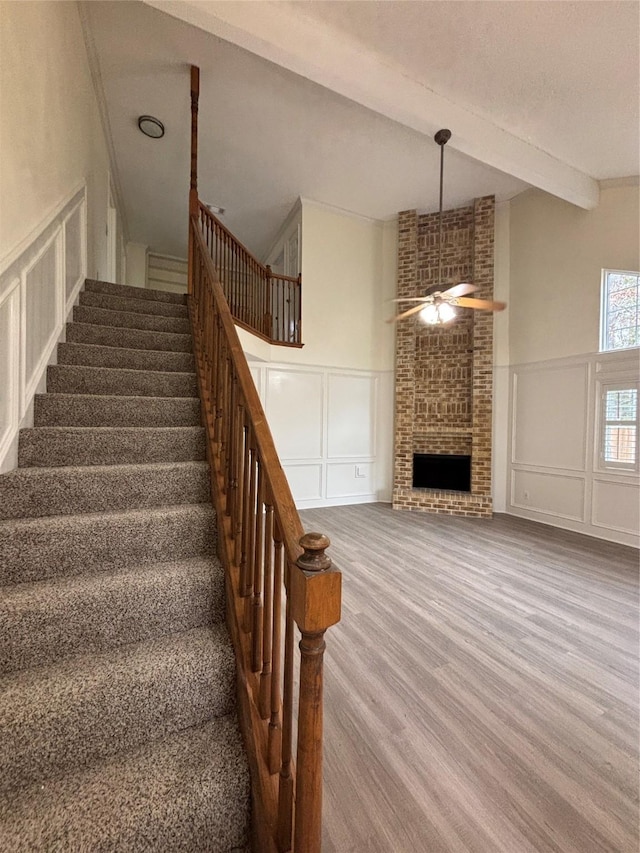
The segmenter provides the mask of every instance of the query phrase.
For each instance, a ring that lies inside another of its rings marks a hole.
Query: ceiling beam
[[[147,4],[219,37],[323,86],[401,124],[430,137],[441,127],[449,127],[454,131],[449,147],[584,209],[596,208],[599,200],[599,186],[596,180],[464,106],[454,102],[408,76],[400,67],[388,64],[382,57],[355,40],[285,4],[270,2],[237,2],[222,0],[144,0]]]

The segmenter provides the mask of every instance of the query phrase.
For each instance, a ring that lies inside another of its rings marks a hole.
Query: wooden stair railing
[[[198,202],[198,212],[201,231],[235,323],[273,344],[285,346],[302,347],[301,336],[301,276],[292,277],[274,273],[269,266],[262,265],[233,235],[202,202]]]
[[[255,853],[319,853],[321,849],[322,814],[323,694],[324,631],[341,619],[341,575],[325,552],[330,540],[317,532],[305,535],[235,328],[211,249],[197,196],[197,123],[199,71],[192,67],[192,162],[189,229],[189,306],[212,480],[212,494],[218,517],[218,552],[226,571],[227,620],[237,656],[239,715],[252,774],[253,840]],[[294,650],[295,625],[301,633],[299,661]],[[299,690],[296,716],[294,694],[299,662]]]

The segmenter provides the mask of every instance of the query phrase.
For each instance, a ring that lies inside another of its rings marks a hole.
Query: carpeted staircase
[[[48,368],[47,394],[35,397],[35,428],[20,432],[19,468],[0,477],[0,847],[1,851],[56,851],[118,853],[245,850],[248,843],[249,779],[235,712],[235,662],[224,620],[224,577],[215,552],[215,518],[209,499],[208,475],[185,297],[88,280],[63,344],[58,345],[58,364]]]

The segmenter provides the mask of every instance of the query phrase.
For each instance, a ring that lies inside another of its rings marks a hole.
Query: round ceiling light
[[[163,123],[158,119],[152,116],[147,115],[143,115],[138,118],[138,126],[142,133],[143,133],[149,137],[156,139],[162,138],[164,136],[165,130]]]

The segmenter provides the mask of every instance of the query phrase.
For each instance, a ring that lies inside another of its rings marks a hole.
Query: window
[[[607,467],[625,468],[635,470],[637,466],[638,387],[617,387],[605,389],[603,395],[603,422],[601,454],[603,465]]]
[[[603,270],[602,275],[601,337],[600,344],[600,351],[608,351],[640,346],[640,273],[627,271]]]

